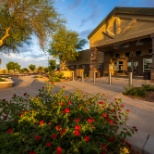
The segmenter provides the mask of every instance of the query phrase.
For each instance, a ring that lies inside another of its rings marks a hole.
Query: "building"
[[[89,76],[90,68],[90,60],[91,54],[89,49],[85,50],[79,51],[79,55],[75,61],[66,62],[68,63],[66,64],[68,69],[71,70],[77,71],[75,70],[79,69],[83,69],[84,70],[84,74],[87,76]],[[99,52],[98,50],[98,58],[97,60],[99,69],[101,69],[102,63],[104,61],[103,56],[104,53],[103,52]]]
[[[128,74],[131,70],[134,75],[143,76],[147,72],[149,72],[151,80],[154,80],[154,8],[137,8],[119,7],[115,7],[109,14],[89,35],[88,37],[90,44],[90,75],[92,78],[94,70],[103,75],[107,75],[110,72],[115,75],[121,75]],[[99,60],[98,52],[103,52],[102,57],[103,61],[100,65]]]

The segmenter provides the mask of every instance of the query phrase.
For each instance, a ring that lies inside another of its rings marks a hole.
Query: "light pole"
[[[131,68],[132,72],[132,76],[133,74],[134,65],[133,58],[133,54],[134,54],[132,50],[132,66]]]

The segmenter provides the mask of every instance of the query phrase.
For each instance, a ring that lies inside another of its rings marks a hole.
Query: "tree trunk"
[[[0,40],[0,47],[4,46],[3,45],[4,40],[9,36],[9,32],[10,28],[9,26],[6,30],[5,34]]]
[[[68,70],[67,66],[66,65],[66,60],[62,61],[60,61],[60,71],[67,70]]]

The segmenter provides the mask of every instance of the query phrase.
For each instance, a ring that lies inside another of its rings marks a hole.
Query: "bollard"
[[[130,72],[129,75],[129,86],[131,87],[133,85],[132,80],[132,72]]]
[[[74,71],[72,71],[72,81],[74,81]]]
[[[82,82],[84,82],[84,72],[82,72]]]
[[[96,72],[94,72],[93,77],[93,83],[97,82],[96,81]]]
[[[111,86],[112,82],[111,71],[110,73],[109,71],[109,78],[108,82]]]

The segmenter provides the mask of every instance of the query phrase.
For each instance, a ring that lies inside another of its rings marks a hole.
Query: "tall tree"
[[[70,30],[68,30],[65,28],[61,28],[53,35],[51,44],[50,45],[50,49],[48,51],[50,54],[59,59],[60,63],[60,70],[62,70],[66,69],[65,67],[66,61],[71,61],[76,60],[77,55],[78,57],[78,53],[77,51],[82,49],[82,47],[86,44],[86,40],[84,39],[80,39],[78,33],[74,31]]]
[[[32,64],[31,64],[28,66],[30,70],[34,73],[34,71],[36,68],[36,66]]]
[[[28,42],[33,34],[35,34],[38,38],[40,45],[43,49],[49,33],[49,35],[59,27],[63,22],[60,18],[60,14],[58,14],[53,5],[53,0],[0,0],[0,49],[4,51],[3,49],[10,49],[14,51],[18,49],[18,47],[22,45],[23,42]]]
[[[15,74],[16,69],[17,70],[19,71],[20,69],[20,65],[18,63],[14,62],[10,61],[12,62],[8,62],[6,65],[6,66],[8,70],[8,71],[13,70]]]

